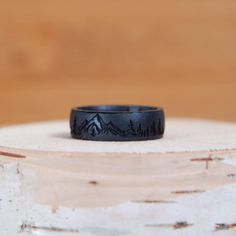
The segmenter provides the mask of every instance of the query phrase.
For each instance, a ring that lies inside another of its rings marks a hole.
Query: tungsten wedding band
[[[101,105],[99,106],[84,106],[80,107],[72,108],[71,112],[70,119],[71,134],[73,138],[79,139],[101,141],[136,141],[158,139],[163,137],[165,126],[165,118],[163,109],[159,107],[148,106],[126,105]]]

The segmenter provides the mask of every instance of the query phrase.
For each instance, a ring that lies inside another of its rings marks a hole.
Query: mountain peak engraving
[[[124,136],[125,134],[126,133],[119,128],[114,125],[111,121],[107,123],[105,122],[99,114],[96,114],[95,116],[88,120],[87,119],[83,121],[79,128],[79,133],[81,133],[85,132],[93,136],[101,135],[102,134],[106,134],[110,133],[114,135],[119,135]]]
[[[116,135],[124,137],[129,136],[145,137],[146,136],[154,136],[163,132],[164,128],[164,124],[163,124],[160,119],[157,123],[154,121],[148,126],[144,127],[140,124],[135,125],[133,121],[131,119],[127,124],[127,129],[122,129],[115,125],[112,121],[106,122],[103,119],[99,114],[95,114],[91,119],[85,119],[78,127],[76,117],[74,119],[72,127],[73,132],[77,135],[90,135],[94,137],[100,135],[104,135],[111,134],[116,136]]]

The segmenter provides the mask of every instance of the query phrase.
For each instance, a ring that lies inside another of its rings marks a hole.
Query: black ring
[[[70,120],[71,134],[73,138],[88,140],[105,141],[130,141],[149,140],[162,138],[164,133],[165,123],[165,118],[163,109],[158,107],[146,106],[142,106],[110,105],[103,105],[99,106],[87,106],[72,108],[71,113]]]

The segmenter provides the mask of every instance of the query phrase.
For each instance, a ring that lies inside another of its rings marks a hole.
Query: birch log
[[[189,235],[193,236],[216,235],[236,235],[236,124],[210,121],[185,119],[168,119],[167,124],[167,130],[164,138],[160,140],[133,142],[99,142],[70,139],[68,121],[62,121],[30,124],[0,128],[0,236],[6,236],[48,235],[119,236],[128,235],[141,236]]]

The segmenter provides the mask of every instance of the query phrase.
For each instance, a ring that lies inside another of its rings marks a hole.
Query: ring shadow
[[[58,133],[50,134],[50,137],[52,137],[60,139],[72,139],[71,136],[70,132],[62,132]]]

